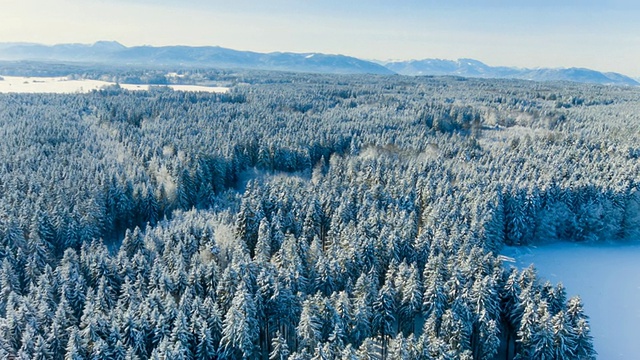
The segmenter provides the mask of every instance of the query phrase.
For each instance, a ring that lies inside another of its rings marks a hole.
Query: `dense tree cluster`
[[[0,95],[0,355],[10,358],[171,359],[326,359],[413,358],[431,359],[594,358],[588,321],[579,298],[567,299],[563,286],[540,282],[533,268],[521,271],[504,266],[497,253],[504,244],[523,245],[555,240],[580,241],[627,240],[637,237],[640,223],[639,166],[640,92],[633,88],[497,80],[204,72],[196,75],[214,81],[216,75],[236,84],[227,94],[183,93],[160,88],[134,93],[116,87],[84,95]]]

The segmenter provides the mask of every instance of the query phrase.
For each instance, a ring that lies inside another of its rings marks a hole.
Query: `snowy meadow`
[[[111,86],[115,86],[116,83],[99,80],[85,79],[70,79],[66,77],[33,77],[11,76],[0,76],[0,93],[53,93],[57,94],[80,93],[85,93],[106,88]],[[183,91],[199,92],[222,93],[226,92],[230,89],[224,87],[189,85],[176,85],[171,84],[164,85],[174,90]],[[134,91],[137,90],[144,90],[148,91],[151,85],[145,84],[118,84],[121,88]]]

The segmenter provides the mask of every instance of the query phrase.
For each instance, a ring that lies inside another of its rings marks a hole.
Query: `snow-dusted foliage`
[[[638,235],[640,196],[638,192],[640,90],[629,88],[494,80],[242,73],[212,73],[235,84],[227,94],[173,92],[165,89],[131,92],[115,88],[81,95],[0,95],[0,356],[11,358],[331,359],[408,358],[435,359],[594,358],[588,321],[579,299],[567,299],[562,288],[540,283],[534,270],[506,269],[495,253],[505,244],[521,245],[553,240],[586,241],[633,238]]]

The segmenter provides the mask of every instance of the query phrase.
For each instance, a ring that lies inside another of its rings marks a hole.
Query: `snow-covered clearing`
[[[216,93],[224,93],[230,89],[226,87],[215,87],[192,85],[166,85],[174,90],[179,91],[205,92]],[[126,84],[120,84],[121,87],[128,90],[148,90],[152,86],[158,86],[156,85],[148,85]]]
[[[86,93],[94,90],[98,90],[105,87],[115,85],[115,83],[103,81],[86,79],[76,80],[63,77],[28,77],[0,76],[0,93]],[[214,87],[191,85],[166,85],[176,91],[190,91],[201,92],[224,93],[230,89],[226,87]],[[128,90],[148,90],[152,85],[120,84],[121,87]]]
[[[539,275],[555,284],[561,282],[565,285],[568,296],[580,295],[584,304],[585,313],[589,315],[595,349],[599,352],[598,359],[628,359],[637,358],[640,353],[640,342],[637,337],[640,320],[640,244],[592,245],[569,243],[558,243],[536,247],[506,247],[501,254],[515,259],[514,265],[522,269],[533,263],[538,271]]]

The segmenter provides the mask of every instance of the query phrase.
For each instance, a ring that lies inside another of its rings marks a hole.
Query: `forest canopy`
[[[502,80],[478,80],[449,77],[351,76],[248,72],[195,72],[189,76],[232,84],[230,92],[222,94],[180,92],[159,88],[134,93],[115,87],[86,94],[0,94],[0,356],[9,358],[98,359],[332,359],[407,358],[432,359],[595,358],[588,321],[579,298],[568,298],[563,286],[541,282],[533,267],[521,271],[504,264],[498,254],[503,245],[523,245],[557,241],[631,241],[639,237],[640,92],[637,88]],[[113,71],[112,78],[131,76]]]

